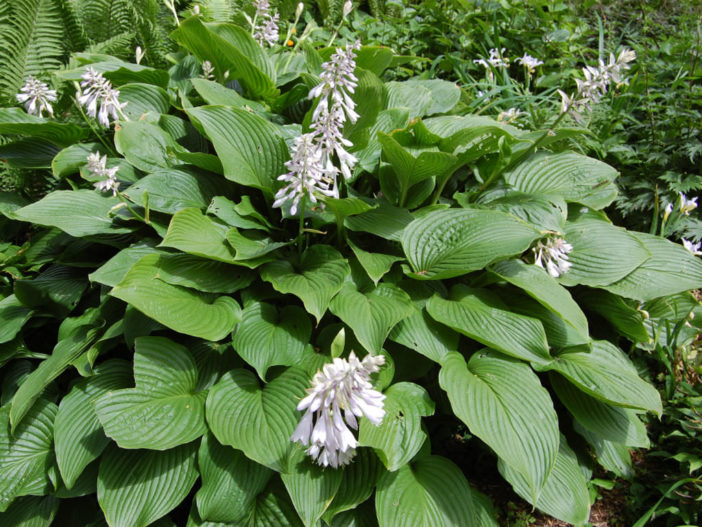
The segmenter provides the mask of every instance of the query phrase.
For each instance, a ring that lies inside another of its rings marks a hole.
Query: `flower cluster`
[[[291,439],[309,447],[306,451],[319,465],[337,467],[347,464],[353,459],[358,442],[349,428],[358,429],[357,417],[364,416],[376,426],[380,424],[385,414],[384,403],[385,396],[373,388],[370,382],[370,375],[378,370],[385,360],[382,355],[367,355],[361,362],[352,351],[347,360],[336,358],[316,373],[312,381],[312,387],[307,390],[308,395],[300,401],[297,407],[299,411],[306,410]]]
[[[90,66],[82,76],[82,80],[80,84],[83,92],[79,91],[76,95],[79,103],[85,107],[88,115],[93,118],[97,117],[99,123],[108,128],[110,116],[114,121],[118,119],[120,115],[124,117],[122,110],[128,103],[120,103],[118,99],[120,91],[113,88],[109,80],[105,79],[102,73],[98,72]]]
[[[214,80],[215,78],[214,71],[215,69],[211,62],[206,60],[201,63],[202,74],[198,77],[208,80]]]
[[[542,61],[525,53],[522,57],[517,58],[516,61],[521,63],[527,70],[530,77],[534,72],[536,67],[544,64]]]
[[[320,98],[313,112],[311,127],[312,131],[296,139],[292,152],[292,159],[285,164],[290,172],[279,177],[279,180],[288,182],[287,186],[279,190],[275,197],[274,207],[279,207],[288,201],[292,201],[291,213],[295,215],[300,200],[305,193],[309,195],[311,202],[316,202],[315,193],[338,198],[337,175],[341,173],[348,180],[358,159],[346,150],[352,146],[351,142],[343,137],[343,127],[347,120],[354,123],[359,117],[355,110],[355,103],[351,97],[358,80],[354,74],[355,64],[355,51],[360,50],[360,40],[344,49],[338,47],[329,61],[322,64],[321,82],[310,91],[309,98]],[[334,155],[338,161],[339,167],[334,164]]]
[[[102,192],[112,190],[113,196],[117,196],[117,191],[120,185],[116,178],[116,174],[120,167],[107,168],[106,166],[107,156],[100,157],[99,152],[95,152],[88,155],[87,160],[86,168],[90,171],[91,175],[102,180],[94,184],[95,187]]]
[[[33,76],[28,77],[24,86],[20,89],[20,93],[15,96],[19,103],[24,103],[26,112],[43,118],[43,112],[46,111],[50,117],[53,117],[53,106],[49,103],[57,101],[57,95],[55,90],[51,90],[46,83],[34,78]]]
[[[636,58],[636,54],[633,50],[623,49],[615,60],[613,52],[610,55],[608,64],[600,59],[598,67],[586,66],[583,70],[584,79],[576,79],[577,89],[577,95],[568,96],[565,92],[558,90],[562,100],[561,113],[570,112],[576,121],[580,120],[579,112],[583,110],[591,110],[591,105],[598,103],[607,92],[609,86],[613,83],[617,86],[628,84],[628,80],[623,77],[623,72],[630,68],[630,63]]]
[[[556,278],[565,273],[569,270],[572,264],[568,260],[568,254],[572,251],[573,247],[562,238],[558,237],[552,237],[547,239],[545,243],[541,241],[537,242],[537,246],[532,249],[535,259],[534,263],[539,266],[545,269],[552,277]]]
[[[254,20],[254,39],[262,46],[265,41],[269,46],[273,46],[279,41],[279,30],[278,26],[279,16],[278,12],[272,15],[269,0],[254,0],[254,5],[256,9]]]

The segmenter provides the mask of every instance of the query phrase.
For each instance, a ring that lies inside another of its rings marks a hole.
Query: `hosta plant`
[[[624,349],[652,346],[651,318],[675,318],[669,302],[695,303],[687,291],[702,286],[702,265],[690,251],[665,239],[616,227],[603,210],[617,197],[616,171],[602,162],[563,149],[563,142],[579,129],[525,131],[486,117],[461,114],[459,87],[441,80],[384,81],[384,72],[400,61],[387,49],[352,41],[318,49],[302,36],[290,47],[255,38],[257,18],[249,26],[204,21],[195,13],[170,35],[179,46],[168,71],[96,54],[77,54],[75,68],[55,72],[58,102],[36,99],[34,108],[52,103],[53,117],[28,114],[22,106],[0,109],[6,163],[48,171],[57,189],[33,201],[20,192],[0,194],[3,232],[0,344],[0,524],[5,525],[65,525],[310,526],[496,526],[490,501],[475,488],[465,460],[488,453],[490,463],[522,498],[547,514],[579,526],[589,520],[591,459],[624,476],[631,466],[628,450],[649,445],[642,415],[662,413],[658,392],[641,377]],[[461,459],[448,459],[445,443],[464,431]]]

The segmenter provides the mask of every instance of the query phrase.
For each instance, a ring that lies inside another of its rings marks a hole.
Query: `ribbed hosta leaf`
[[[391,329],[401,320],[411,315],[414,311],[414,307],[408,295],[398,287],[388,284],[381,284],[366,294],[359,292],[352,284],[347,283],[334,298],[330,305],[330,310],[353,329],[357,339],[368,351],[375,354],[379,353]]]
[[[427,303],[427,311],[435,320],[485,345],[516,358],[537,363],[543,363],[551,358],[545,333],[541,322],[537,319],[514,313],[501,304],[498,298],[487,290],[472,289],[459,285],[453,288],[451,294],[452,300],[447,300],[437,295],[433,296]]]
[[[13,293],[0,301],[0,343],[8,342],[14,338],[21,329],[25,323],[33,315],[33,310],[20,302]]]
[[[209,521],[222,522],[239,522],[248,518],[255,503],[257,495],[263,491],[273,473],[263,466],[250,460],[241,452],[230,447],[220,445],[214,437],[208,434],[203,437],[198,456],[199,468],[202,479],[202,486],[196,494],[195,499],[200,517]]]
[[[187,207],[206,208],[214,196],[225,193],[226,186],[222,183],[221,179],[203,172],[197,172],[184,169],[177,169],[173,168],[154,171],[128,188],[124,193],[128,197],[138,205],[143,205],[148,196],[148,207],[152,210],[173,214]]]
[[[340,486],[333,500],[323,516],[324,520],[331,524],[331,519],[340,512],[353,509],[368,499],[375,488],[377,481],[383,469],[373,451],[369,448],[359,448],[356,452],[353,462],[342,468],[343,474]]]
[[[632,234],[622,228],[616,227],[604,221],[586,218],[573,222],[566,223],[565,240],[572,245],[573,249],[568,255],[568,259],[572,266],[569,271],[560,276],[560,282],[566,285],[582,284],[592,286],[606,286],[623,278],[649,259],[651,254],[641,242]]]
[[[197,443],[191,443],[163,451],[152,451],[144,450],[130,451],[112,447],[106,451],[100,462],[97,491],[98,500],[110,527],[145,527],[162,517],[176,507],[189,493],[198,476],[196,465]]]
[[[163,89],[157,86],[151,84],[137,83],[131,83],[120,86],[119,101],[128,103],[123,110],[126,116],[133,120],[138,120],[145,113],[150,111],[159,114],[167,114],[170,106],[170,101],[167,92]]]
[[[120,124],[115,133],[114,140],[117,151],[124,156],[131,165],[146,172],[154,172],[180,162],[174,157],[174,151],[183,149],[165,130],[154,124],[143,121],[127,121]]]
[[[24,111],[18,108],[0,108],[0,134],[5,135],[19,135],[45,139],[61,146],[69,145],[78,141],[86,136],[86,129],[80,127],[71,123],[63,123],[55,120],[42,118],[28,114]]]
[[[414,272],[412,276],[421,279],[437,279],[454,277],[479,269],[496,260],[521,253],[528,248],[532,241],[539,237],[539,232],[533,227],[511,215],[496,211],[477,209],[449,209],[433,211],[412,222],[405,229],[402,238],[402,246]]]
[[[186,254],[160,255],[158,262],[159,272],[159,279],[169,284],[193,288],[202,292],[215,293],[233,293],[249,285],[255,277],[253,272],[245,268]]]
[[[15,211],[13,216],[18,220],[47,226],[56,227],[73,236],[78,237],[97,235],[127,233],[132,230],[127,227],[115,225],[110,216],[111,209],[122,202],[117,198],[105,196],[91,190],[79,190],[77,191],[54,191],[40,200]]]
[[[475,509],[469,484],[458,467],[449,460],[439,456],[424,456],[394,472],[387,472],[379,481],[376,496],[376,512],[380,527],[419,527],[460,526],[470,527],[477,525]]]
[[[264,265],[261,270],[261,278],[265,281],[270,282],[277,291],[286,294],[291,293],[302,300],[308,312],[312,313],[319,321],[327,309],[331,300],[341,288],[345,278],[350,272],[349,265],[339,252],[327,245],[313,245],[304,252],[301,263],[296,269],[289,260],[280,260]]]
[[[594,209],[602,209],[611,203],[617,196],[617,190],[613,182],[619,173],[610,166],[593,158],[570,152],[555,154],[542,151],[534,154],[505,175],[505,180],[517,190],[532,194],[555,194],[563,196],[567,201],[577,202]]]
[[[602,437],[586,428],[576,421],[574,424],[574,430],[583,437],[590,445],[594,451],[597,463],[602,466],[605,470],[610,471],[620,477],[628,478],[632,478],[634,474],[630,452],[630,447],[624,444],[610,441],[602,438]]]
[[[457,351],[459,335],[433,319],[426,310],[426,302],[432,297],[435,291],[427,286],[427,282],[419,282],[411,280],[400,282],[401,287],[409,294],[417,310],[411,316],[401,321],[394,327],[389,336],[391,340],[414,350],[432,360],[439,363],[446,354],[452,351]]]
[[[290,368],[262,387],[253,373],[242,369],[233,370],[225,375],[210,391],[207,400],[207,421],[211,430],[220,443],[242,450],[249,458],[278,471],[285,471],[288,463],[288,455],[293,445],[290,439],[297,425],[299,417],[296,407],[309,384],[309,379],[303,371],[296,368]]]
[[[113,288],[110,294],[132,305],[140,311],[153,319],[178,332],[214,341],[220,340],[232,331],[236,323],[240,321],[241,306],[233,299],[225,296],[216,297],[187,288],[169,284],[158,279],[159,269],[158,264],[159,256],[155,254],[145,256],[133,266],[122,281]]]
[[[421,386],[407,382],[402,382],[391,385],[385,392],[384,407],[386,414],[378,427],[366,419],[360,420],[359,445],[373,447],[388,471],[394,472],[412,460],[424,443],[427,437],[422,427],[421,417],[434,414],[434,404],[426,391]]]
[[[60,500],[53,496],[29,496],[16,499],[6,511],[0,514],[0,524],[9,527],[48,527],[51,525],[59,506]]]
[[[219,80],[224,80],[225,72],[229,71],[231,78],[237,79],[254,98],[270,98],[276,94],[275,83],[275,72],[265,52],[253,38],[249,32],[233,24],[203,24],[199,17],[191,17],[181,23],[178,29],[172,33],[172,37],[181,45],[190,51],[201,61],[209,60]]]
[[[140,337],[135,340],[134,369],[135,388],[108,391],[95,399],[94,403],[97,416],[104,429],[106,435],[113,439],[122,448],[164,450],[193,441],[206,432],[204,404],[207,392],[195,392],[198,378],[196,364],[186,348],[164,337]]]
[[[298,447],[293,452],[291,456],[288,473],[281,474],[281,478],[301,519],[306,527],[315,527],[338,491],[344,473],[340,470],[325,470],[310,459],[302,448]]]
[[[310,321],[305,310],[297,306],[284,306],[278,311],[274,305],[261,302],[251,302],[242,313],[242,319],[234,334],[232,343],[236,351],[244,360],[255,368],[261,378],[265,379],[268,368],[275,365],[292,366],[300,363],[306,346],[309,345],[312,328]]]
[[[235,255],[233,250],[226,241],[226,234],[230,228],[204,214],[197,208],[189,208],[181,210],[174,215],[169,225],[168,232],[160,246],[175,248],[187,253],[228,263],[235,263]]]
[[[75,69],[67,70],[62,70],[55,73],[56,77],[66,80],[80,81],[89,66],[102,74],[115,86],[120,86],[130,83],[140,83],[151,84],[166,88],[169,80],[169,75],[167,71],[163,69],[157,69],[120,60],[110,56],[107,60],[88,64]],[[97,55],[79,53],[75,55],[81,60],[85,62],[90,62],[96,57],[100,60],[106,55]]]
[[[391,268],[394,263],[404,259],[401,257],[391,255],[365,251],[348,239],[347,242],[359,262],[376,286],[379,281]]]
[[[95,375],[79,381],[61,401],[54,425],[56,459],[63,480],[67,488],[71,489],[87,465],[99,456],[107,445],[109,441],[103,432],[93,406],[94,400],[108,391],[128,387],[132,382],[130,365],[126,361],[113,360],[103,363],[95,369]]]
[[[533,365],[540,370],[552,370],[558,372],[586,393],[602,401],[627,408],[652,411],[659,415],[662,411],[660,395],[654,387],[640,378],[636,369],[625,354],[614,345],[607,341],[593,341],[592,352],[577,351],[559,354],[558,358],[546,364]]]
[[[254,267],[259,263],[263,263],[274,260],[276,256],[269,254],[282,247],[289,245],[289,242],[276,242],[270,237],[258,231],[250,231],[243,233],[235,228],[231,228],[227,233],[227,241],[235,250],[235,259],[238,261],[250,261],[245,264]]]
[[[558,420],[551,398],[529,366],[494,352],[476,352],[468,362],[456,351],[444,357],[439,378],[440,385],[448,394],[453,411],[468,427],[471,433],[477,436],[493,449],[500,458],[524,478],[530,499],[536,500],[546,484],[558,450],[559,438]]]
[[[224,168],[225,177],[240,184],[260,189],[267,195],[272,196],[278,186],[277,177],[287,171],[283,163],[289,158],[287,146],[278,128],[268,121],[252,113],[242,109],[219,106],[206,106],[187,109],[188,115],[201,127],[212,142]]]
[[[620,281],[607,285],[606,289],[616,294],[629,298],[646,301],[659,297],[702,287],[702,262],[681,246],[660,237],[638,232],[631,234],[642,243],[652,256]]]
[[[8,407],[0,408],[0,480],[0,512],[5,510],[16,497],[31,494],[43,494],[48,482],[48,473],[53,461],[52,443],[53,437],[53,423],[57,410],[56,404],[40,398],[13,433],[10,432]]]
[[[344,223],[347,228],[354,231],[373,234],[389,240],[400,241],[404,230],[413,220],[413,216],[406,209],[395,207],[383,200],[375,203],[377,206],[373,209],[361,214],[346,218]]]
[[[637,309],[634,302],[600,289],[580,290],[577,295],[578,301],[583,307],[600,315],[613,325],[621,334],[633,342],[646,343],[652,340],[646,327],[643,309]]]
[[[590,503],[587,483],[584,476],[579,467],[577,457],[567,445],[565,438],[561,436],[559,449],[552,469],[544,487],[537,500],[532,498],[528,481],[517,471],[501,459],[498,466],[500,472],[512,485],[516,493],[542,511],[554,517],[577,526],[582,526],[587,522],[590,512]]]
[[[543,269],[535,265],[528,265],[520,260],[505,260],[495,265],[491,270],[504,279],[522,289],[530,296],[559,316],[579,333],[584,339],[588,339],[588,323],[584,314],[578,305],[572,298],[569,292],[554,279]]]
[[[600,438],[632,447],[647,448],[650,444],[645,426],[634,411],[605,403],[585,393],[559,375],[551,374],[549,377],[553,388],[561,401],[580,424]]]
[[[90,281],[113,287],[123,280],[130,268],[145,255],[162,252],[153,246],[155,242],[147,240],[145,243],[136,243],[120,251],[92,273],[88,276]]]

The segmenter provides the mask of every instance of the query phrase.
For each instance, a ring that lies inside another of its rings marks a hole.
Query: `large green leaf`
[[[281,478],[305,527],[316,527],[320,519],[334,498],[341,484],[343,472],[339,470],[326,470],[315,463],[306,455],[304,450],[298,446],[293,452],[291,456],[288,473],[281,474]]]
[[[528,194],[512,190],[506,191],[499,187],[492,192],[488,191],[478,198],[477,203],[486,205],[490,208],[505,212],[521,219],[542,231],[552,231],[558,233],[564,232],[567,213],[567,204],[561,196],[554,195]],[[474,197],[468,192],[464,194],[454,194],[454,198],[458,200],[462,205],[469,206]]]
[[[347,239],[347,243],[352,250],[359,262],[376,286],[380,279],[389,271],[395,262],[403,260],[402,257],[379,253],[365,251],[352,242],[350,239]]]
[[[498,466],[500,472],[512,485],[517,494],[534,505],[538,509],[554,517],[579,527],[584,525],[588,520],[590,512],[590,501],[587,482],[579,467],[578,460],[561,435],[559,449],[553,467],[538,499],[533,499],[528,482],[519,472],[501,460]]]
[[[120,86],[120,92],[119,99],[121,103],[128,102],[127,106],[123,110],[126,116],[133,120],[139,120],[146,112],[153,112],[157,114],[167,114],[170,106],[170,100],[168,94],[163,88],[151,84],[137,83],[131,83]]]
[[[58,318],[65,318],[75,308],[88,284],[82,271],[76,268],[58,265],[52,265],[44,269],[38,276],[31,279],[19,279],[15,281],[14,288],[15,297],[25,306],[50,313]]]
[[[177,285],[171,285],[159,279],[159,255],[153,254],[144,257],[131,268],[123,280],[111,290],[110,294],[130,304],[149,317],[178,332],[214,341],[220,340],[230,333],[241,318],[241,308],[234,298],[223,296],[216,297]]]
[[[387,337],[393,327],[400,321],[414,313],[415,309],[410,298],[402,289],[390,284],[381,284],[365,294],[357,291],[353,284],[347,283],[334,298],[330,305],[330,310],[353,329],[357,339],[368,351],[374,354],[380,353]]]
[[[239,80],[249,94],[255,98],[272,98],[277,92],[275,85],[275,71],[265,52],[253,38],[249,32],[232,24],[203,24],[199,17],[191,17],[182,22],[178,28],[171,35],[178,43],[190,51],[201,61],[209,60],[219,80],[223,82],[226,71],[230,77]]]
[[[190,254],[228,263],[235,263],[235,253],[225,239],[229,228],[217,220],[203,214],[199,208],[187,208],[179,211],[172,217],[168,230],[161,246],[174,248]]]
[[[45,139],[61,146],[66,146],[77,142],[87,135],[87,129],[78,126],[72,123],[64,123],[51,119],[47,119],[28,114],[19,108],[0,108],[0,134],[5,135],[19,135]]]
[[[624,444],[610,441],[605,439],[581,425],[577,420],[574,424],[574,430],[584,438],[590,445],[594,452],[597,463],[602,466],[605,470],[610,471],[620,477],[631,479],[634,474],[630,452],[630,447]]]
[[[268,368],[275,365],[292,366],[301,363],[305,349],[309,345],[312,328],[310,321],[305,310],[297,306],[285,306],[278,310],[274,305],[262,302],[251,302],[242,313],[242,318],[234,334],[232,343],[236,351],[244,360],[255,368],[261,378],[265,379]]]
[[[79,381],[61,401],[54,425],[56,459],[63,481],[68,489],[72,488],[87,465],[100,455],[109,442],[103,431],[92,404],[95,399],[109,391],[128,387],[131,383],[131,368],[126,361],[112,360],[101,364],[95,368],[95,375]]]
[[[123,61],[109,55],[94,55],[87,53],[79,53],[74,56],[85,65],[71,70],[62,70],[55,73],[57,77],[65,80],[80,81],[89,67],[101,73],[116,86],[120,86],[133,82],[151,84],[166,88],[169,81],[169,75],[165,69],[158,69]]]
[[[401,108],[380,111],[375,121],[371,127],[367,129],[369,139],[363,148],[353,152],[358,160],[358,166],[369,172],[374,172],[380,158],[382,148],[378,138],[378,132],[389,133],[397,129],[403,129],[409,124],[409,109]]]
[[[551,359],[544,329],[540,321],[534,318],[514,313],[502,304],[497,296],[486,290],[480,289],[471,289],[458,284],[451,291],[451,301],[435,295],[427,303],[427,311],[435,320],[485,345],[516,358],[537,363],[545,363]]]
[[[648,343],[652,341],[645,324],[645,317],[642,309],[637,309],[634,301],[626,300],[619,296],[600,289],[580,290],[577,295],[578,302],[586,309],[593,311],[606,319],[623,335],[633,342]]]
[[[187,496],[198,477],[198,472],[196,467],[197,443],[189,443],[166,451],[122,450],[114,446],[107,450],[102,457],[99,468],[97,490],[98,500],[110,527],[145,527],[163,516],[173,509]]]
[[[444,358],[439,378],[440,385],[447,392],[454,413],[468,426],[471,433],[477,436],[493,449],[501,459],[524,478],[531,501],[537,500],[547,482],[557,454],[559,442],[558,419],[548,392],[544,389],[535,373],[527,365],[495,352],[479,352],[474,354],[467,364],[459,352],[452,352]]]
[[[57,409],[56,405],[44,399],[40,399],[30,410],[23,421],[15,430],[13,434],[10,433],[9,418],[9,407],[0,408],[0,478],[0,512],[5,511],[16,497],[31,494],[43,494],[48,484],[48,474],[53,461],[52,443],[53,439],[53,424]]]
[[[584,392],[604,402],[627,408],[652,411],[659,415],[662,411],[660,395],[654,387],[640,378],[635,367],[621,350],[608,341],[593,341],[592,351],[574,351],[560,354],[557,358],[547,364],[533,364],[539,370],[550,370],[558,372]]]
[[[470,487],[465,477],[457,466],[447,459],[439,456],[424,456],[409,464],[404,466],[395,472],[387,472],[379,481],[376,496],[376,510],[379,527],[424,527],[453,526],[470,527],[478,525]]]
[[[389,336],[391,340],[414,350],[432,360],[439,363],[446,354],[452,351],[456,351],[458,347],[459,335],[433,319],[426,310],[426,303],[436,292],[426,284],[434,282],[419,282],[411,280],[407,280],[400,283],[401,287],[409,294],[416,308],[415,313],[398,323],[392,330]]]
[[[27,321],[34,314],[32,309],[22,304],[14,294],[6,297],[0,301],[0,343],[5,343],[10,341],[16,336]]]
[[[270,282],[277,291],[286,294],[291,293],[302,300],[308,312],[314,315],[319,322],[327,309],[332,299],[341,288],[346,277],[350,272],[349,265],[339,252],[329,246],[317,244],[310,247],[303,254],[300,265],[296,267],[288,260],[279,260],[264,265],[261,270],[261,278],[265,281]]]
[[[269,196],[273,195],[278,184],[277,177],[286,172],[284,163],[289,157],[287,146],[278,128],[267,120],[243,109],[220,106],[205,106],[187,109],[188,115],[201,127],[212,142],[222,162],[225,177],[240,184],[257,188]]]
[[[159,272],[159,279],[170,284],[192,288],[202,292],[215,293],[233,293],[249,285],[255,277],[253,272],[245,268],[186,254],[160,255],[158,262]]]
[[[402,234],[405,228],[413,221],[413,217],[406,209],[395,207],[383,200],[380,200],[375,203],[375,208],[361,214],[346,218],[344,224],[349,230],[373,234],[389,240],[398,241],[402,240]]]
[[[404,231],[402,238],[402,246],[414,272],[412,277],[422,279],[438,279],[459,276],[484,267],[490,263],[509,256],[518,255],[528,248],[532,241],[540,236],[538,230],[518,218],[502,212],[479,209],[449,209],[433,211],[410,223]]]
[[[505,180],[517,190],[531,194],[555,194],[563,196],[567,201],[576,202],[595,209],[602,209],[611,203],[617,196],[617,189],[613,182],[619,173],[610,166],[593,158],[570,152],[555,154],[543,151],[532,155],[515,168],[504,175]]]
[[[582,218],[577,221],[566,223],[565,240],[574,247],[568,255],[568,260],[572,265],[570,269],[560,277],[560,282],[566,285],[582,284],[592,286],[605,286],[621,279],[641,265],[650,258],[651,254],[641,242],[632,234],[620,227],[616,227],[605,221],[589,218]]]
[[[299,415],[295,408],[303,396],[308,385],[307,375],[301,370],[296,368],[289,368],[262,387],[252,372],[241,369],[236,369],[229,372],[211,389],[207,399],[207,421],[211,430],[219,442],[241,450],[251,459],[278,471],[286,471],[288,463],[288,455],[294,445],[290,439],[296,427]]]
[[[248,108],[261,115],[266,115],[266,106],[262,104],[248,99],[242,96],[235,90],[224,86],[214,81],[200,78],[191,78],[190,81],[195,89],[208,105],[214,105],[229,106],[239,108]]]
[[[165,450],[194,440],[206,432],[205,417],[205,404],[206,392],[195,392],[198,378],[196,363],[186,348],[164,337],[145,337],[135,339],[134,368],[135,387],[109,391],[96,398],[94,402],[96,414],[107,436],[111,438],[122,448],[132,449],[145,448],[155,450]]]
[[[569,381],[557,374],[550,374],[551,384],[559,399],[580,424],[600,438],[635,448],[647,448],[650,444],[647,434],[646,428],[634,410],[623,408],[602,402],[580,390]]]
[[[343,475],[340,486],[333,500],[327,509],[323,517],[326,522],[331,524],[331,520],[340,512],[355,509],[369,498],[376,486],[377,481],[383,469],[371,448],[358,448],[352,462],[339,470]]]
[[[98,235],[127,233],[132,230],[127,227],[115,225],[110,216],[111,210],[122,202],[118,198],[103,196],[93,190],[78,190],[76,191],[54,191],[40,200],[15,211],[13,216],[18,220],[47,226],[56,227],[73,236],[80,237]]]
[[[259,263],[263,263],[276,259],[270,253],[282,247],[289,245],[290,242],[276,242],[270,237],[258,231],[247,231],[242,233],[236,228],[232,228],[227,233],[227,241],[235,249],[235,260],[238,261],[250,261],[251,266],[255,266]],[[245,263],[249,266],[249,262]]]
[[[154,247],[154,242],[151,240],[144,240],[144,242],[138,242],[120,251],[88,276],[90,281],[113,287],[123,280],[130,268],[144,256],[160,252],[160,250]]]
[[[702,287],[702,262],[683,247],[660,237],[638,232],[630,234],[640,241],[651,254],[651,258],[646,261],[618,282],[608,284],[606,289],[616,294],[629,298],[646,301],[659,297]]]
[[[270,470],[250,460],[240,451],[219,444],[213,436],[208,434],[203,437],[198,456],[199,468],[202,479],[202,485],[195,497],[199,514],[204,519],[215,522],[239,522],[249,517],[257,496],[264,490],[272,474]]]
[[[0,514],[0,524],[10,527],[49,527],[52,523],[59,506],[60,500],[53,496],[29,496],[16,499],[6,511]]]
[[[40,396],[45,388],[55,379],[95,342],[101,329],[86,325],[79,331],[65,339],[58,341],[49,357],[43,361],[39,365],[22,383],[13,398],[10,414],[13,432],[35,402]]]
[[[129,121],[121,123],[115,132],[114,141],[118,152],[124,156],[131,165],[146,172],[153,172],[180,163],[175,156],[175,152],[183,149],[167,132],[157,125],[143,121]]]
[[[205,209],[209,204],[213,197],[226,192],[226,186],[220,177],[185,169],[178,169],[172,168],[153,171],[148,175],[129,187],[124,193],[127,197],[137,204],[141,205],[148,202],[149,209],[170,214],[174,214],[184,208],[193,207]]]
[[[543,269],[535,265],[528,265],[520,260],[506,260],[496,264],[491,270],[508,282],[522,289],[530,296],[559,316],[579,333],[585,340],[589,336],[587,319],[578,305],[572,298],[569,292],[554,279]]]
[[[412,460],[424,443],[427,437],[422,427],[421,417],[434,414],[434,404],[425,389],[418,385],[407,382],[401,382],[391,385],[385,392],[384,408],[386,413],[380,425],[375,425],[366,419],[361,419],[359,433],[359,445],[373,447],[388,471],[394,472]]]

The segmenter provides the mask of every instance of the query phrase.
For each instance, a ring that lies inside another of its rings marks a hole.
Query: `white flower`
[[[700,247],[702,246],[702,243],[698,242],[699,243],[693,243],[689,241],[684,238],[682,238],[682,243],[684,247],[694,255],[696,256],[698,255],[702,255],[702,251],[700,251]]]
[[[351,0],[348,0],[344,3],[342,13],[343,18],[345,18],[350,14],[353,9],[353,4]]]
[[[140,46],[137,46],[135,50],[135,56],[136,64],[140,64],[140,63],[143,58],[145,54],[145,53]]]
[[[20,89],[20,93],[16,95],[17,102],[24,103],[26,113],[42,117],[45,110],[51,118],[53,116],[53,109],[51,103],[57,100],[56,91],[49,89],[48,85],[33,77],[29,76],[26,81],[24,86]]]
[[[385,416],[384,403],[385,396],[373,388],[370,382],[370,375],[378,370],[385,360],[382,355],[368,355],[360,362],[352,351],[347,360],[336,358],[315,374],[311,388],[307,389],[307,396],[301,400],[297,407],[299,411],[306,410],[291,438],[308,447],[307,453],[316,460],[319,465],[337,467],[348,464],[353,457],[358,442],[349,428],[358,430],[357,417],[365,417],[377,427]]]
[[[697,208],[697,197],[689,199],[682,193],[680,193],[680,209],[681,213],[685,215],[689,215],[691,211]]]
[[[309,98],[322,97],[311,118],[315,120],[329,102],[330,97],[333,104],[340,105],[351,122],[356,122],[358,115],[354,110],[355,104],[351,97],[357,85],[358,78],[354,75],[356,51],[360,49],[361,45],[360,41],[356,41],[353,45],[347,45],[345,49],[337,48],[335,53],[331,57],[329,61],[322,64],[323,71],[320,75],[321,82],[309,92]]]
[[[535,260],[534,264],[546,269],[552,277],[556,278],[568,271],[572,265],[568,260],[568,254],[572,251],[573,247],[562,238],[558,237],[547,238],[545,244],[540,240],[532,250],[535,256]]]
[[[278,177],[278,180],[290,183],[278,191],[275,196],[273,207],[280,207],[288,201],[292,201],[290,213],[294,215],[303,196],[307,195],[312,203],[317,203],[317,194],[329,196],[334,196],[335,189],[332,189],[332,180],[328,178],[322,160],[322,153],[313,133],[307,133],[295,138],[291,160],[285,163],[290,172]]]
[[[529,75],[533,74],[537,66],[545,64],[542,61],[525,53],[522,57],[517,58],[516,61],[521,63],[525,67],[527,68]]]
[[[672,203],[668,203],[664,210],[664,222],[668,220],[669,217],[673,210],[673,205]]]
[[[279,30],[278,25],[279,17],[278,13],[271,15],[271,8],[268,0],[254,0],[254,4],[256,8],[255,18],[256,24],[254,28],[254,39],[262,46],[265,41],[269,46],[273,46],[279,41]]]
[[[215,78],[214,73],[214,67],[209,60],[204,60],[201,66],[202,73],[199,77],[208,80],[212,80]]]
[[[502,112],[498,115],[497,120],[501,122],[510,123],[517,119],[521,115],[525,113],[513,107],[508,110]]]
[[[98,122],[104,126],[108,127],[110,116],[114,121],[119,118],[118,113],[122,115],[122,108],[126,106],[128,102],[120,103],[118,99],[120,92],[112,87],[110,81],[104,78],[102,74],[98,72],[90,66],[82,76],[81,86],[83,91],[76,94],[79,103],[86,108],[86,113],[94,119],[97,115]]]
[[[86,167],[91,173],[93,176],[103,179],[93,185],[102,192],[109,190],[112,190],[113,196],[117,196],[117,191],[120,185],[116,178],[116,174],[119,169],[119,166],[107,169],[106,165],[107,157],[106,155],[101,158],[99,152],[95,152],[88,155]]]

